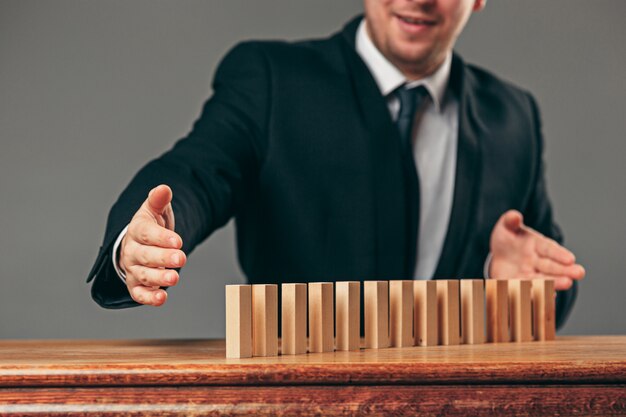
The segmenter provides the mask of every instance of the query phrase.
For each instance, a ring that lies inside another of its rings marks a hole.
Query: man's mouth
[[[427,26],[433,26],[437,23],[436,20],[427,18],[413,17],[396,14],[395,16],[400,20],[405,23],[412,25]]]

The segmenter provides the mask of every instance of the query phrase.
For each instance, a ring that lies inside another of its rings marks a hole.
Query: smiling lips
[[[398,20],[403,28],[408,31],[413,32],[417,32],[425,30],[434,26],[438,23],[435,19],[420,17],[414,17],[397,14],[393,14]]]

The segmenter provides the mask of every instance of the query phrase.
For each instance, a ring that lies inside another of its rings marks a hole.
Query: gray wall
[[[224,337],[224,283],[244,282],[236,262],[231,224],[214,235],[191,256],[178,287],[171,289],[168,303],[162,308],[144,307],[119,311],[102,310],[91,300],[85,278],[99,246],[109,208],[135,171],[151,157],[159,154],[187,132],[209,93],[213,70],[226,50],[238,40],[249,38],[300,38],[330,34],[362,9],[360,0],[295,2],[290,0],[233,1],[44,1],[0,0],[0,333],[0,338]],[[486,10],[472,19],[458,47],[468,61],[475,62],[534,92],[542,107],[546,138],[549,185],[558,220],[565,231],[567,244],[589,270],[565,333],[587,334],[626,333],[623,266],[626,231],[626,206],[624,152],[626,81],[625,25],[626,3],[622,0],[500,0],[490,1]]]

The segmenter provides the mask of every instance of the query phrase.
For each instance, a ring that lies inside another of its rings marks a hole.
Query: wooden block
[[[278,306],[277,284],[256,284],[252,286],[252,324],[253,356],[278,356],[278,342],[277,325],[278,318],[277,314]]]
[[[303,283],[290,283],[286,284],[282,284],[281,317],[281,352],[283,355],[294,354],[305,354],[307,350],[306,328],[307,324],[307,285]]]
[[[389,288],[388,281],[364,281],[364,294],[365,348],[385,348],[389,347]]]
[[[325,282],[319,282],[317,283],[309,283],[309,290],[308,294],[309,298],[309,352],[332,352],[334,349],[334,335],[333,294],[333,283]]]
[[[335,303],[336,315],[335,332],[336,330],[336,350],[340,351],[355,350],[360,350],[360,282],[354,281],[336,282],[336,299]]]
[[[226,323],[226,358],[246,358],[252,356],[252,306],[251,285],[225,285]]]
[[[392,280],[390,283],[389,297],[390,311],[390,345],[393,347],[404,347],[413,345],[413,336],[412,332],[413,328],[412,322],[413,318],[413,281],[407,280]]]
[[[417,280],[413,282],[414,304],[414,317],[413,321],[414,329],[414,345],[425,346],[430,346],[437,345],[438,322],[437,317],[437,294],[436,281],[428,280]]]
[[[556,306],[554,280],[533,279],[532,282],[532,294],[534,325],[534,339],[542,341],[547,340],[554,340],[556,332],[555,311]]]
[[[436,280],[438,317],[438,341],[440,345],[458,345],[460,342],[460,311],[459,284],[459,280]]]
[[[488,279],[486,281],[487,327],[487,341],[493,343],[506,342],[510,342],[509,333],[509,318],[508,295],[508,284],[507,280]]]
[[[510,321],[511,339],[516,342],[527,342],[532,340],[532,319],[531,296],[531,281],[527,280],[519,280],[509,280],[508,286],[509,300]]]
[[[467,344],[481,344],[485,342],[485,302],[484,279],[460,279],[461,293],[461,327],[462,343]]]

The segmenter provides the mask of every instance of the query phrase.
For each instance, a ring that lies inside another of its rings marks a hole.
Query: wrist
[[[491,268],[493,257],[493,256],[492,252],[489,252],[485,261],[483,268],[483,275],[485,279],[490,279],[492,275],[491,272]]]
[[[120,233],[113,246],[112,253],[112,260],[113,266],[120,279],[125,282],[126,280],[126,273],[120,262],[120,255],[122,243],[127,233],[128,227],[127,225]]]

